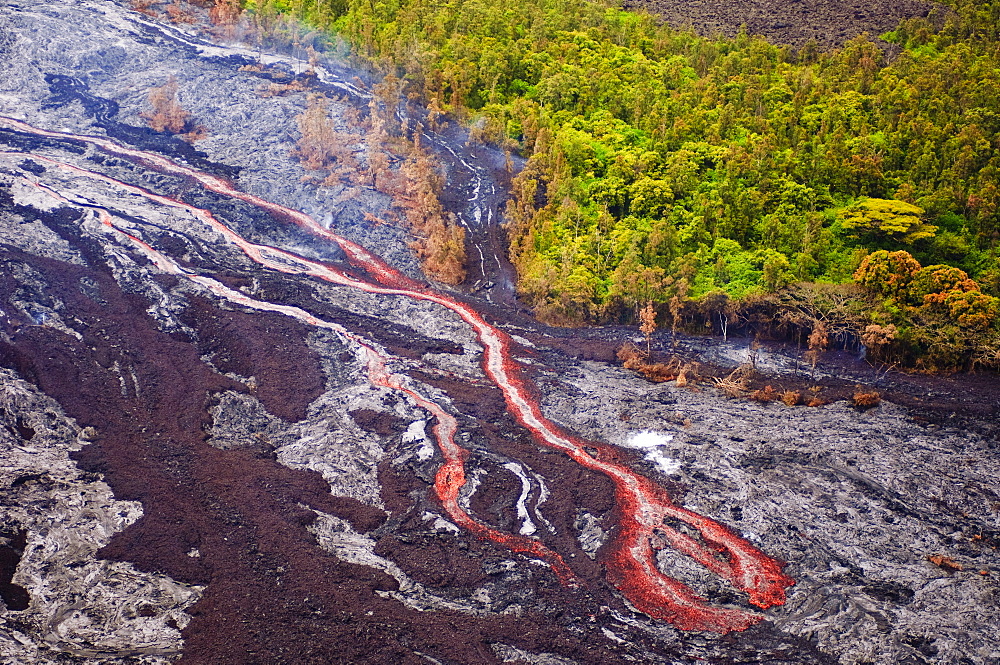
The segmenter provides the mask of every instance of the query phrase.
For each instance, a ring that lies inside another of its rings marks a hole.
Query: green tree
[[[904,201],[868,198],[860,201],[844,210],[841,216],[842,227],[852,238],[880,243],[887,241],[911,245],[920,240],[933,238],[938,227],[923,222],[924,209]]]

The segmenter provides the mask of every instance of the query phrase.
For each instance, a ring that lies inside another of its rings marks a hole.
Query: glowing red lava
[[[683,629],[725,633],[744,629],[764,619],[761,615],[743,610],[710,605],[684,584],[662,574],[656,567],[654,543],[665,543],[747,593],[751,603],[765,609],[785,601],[785,589],[795,582],[783,573],[781,565],[719,523],[674,504],[663,488],[625,465],[616,462],[608,447],[571,436],[544,417],[519,364],[512,358],[510,336],[485,321],[474,309],[426,287],[391,267],[371,252],[325,229],[308,215],[236,190],[229,182],[154,154],[123,147],[107,139],[42,130],[16,120],[0,117],[0,123],[24,132],[85,142],[103,151],[133,160],[157,171],[192,178],[211,191],[245,201],[281,218],[289,219],[318,236],[340,245],[354,267],[361,268],[376,281],[362,281],[335,267],[276,248],[247,241],[206,211],[78,167],[31,155],[82,176],[98,179],[163,205],[183,209],[212,228],[262,266],[285,273],[307,275],[376,294],[397,295],[434,302],[453,311],[474,329],[484,349],[483,370],[503,393],[510,413],[543,445],[560,451],[587,468],[605,474],[613,481],[620,524],[606,550],[608,578],[636,609]],[[358,345],[366,355],[369,379],[375,384],[404,392],[436,418],[433,432],[445,461],[435,477],[435,490],[448,516],[463,528],[514,551],[546,562],[565,584],[577,584],[575,576],[563,559],[535,538],[501,532],[474,519],[459,506],[458,495],[466,480],[464,463],[469,453],[454,441],[459,424],[444,408],[408,387],[405,378],[387,370],[387,358],[368,343],[335,324],[320,320],[298,308],[254,300],[209,278],[191,274],[146,243],[116,227],[103,210],[101,221],[128,239],[162,270],[187,277],[225,298],[248,307],[279,312],[337,332]],[[669,526],[669,521],[682,521],[700,533],[700,541]]]

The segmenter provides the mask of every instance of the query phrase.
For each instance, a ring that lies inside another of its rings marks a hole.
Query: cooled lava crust
[[[520,480],[503,467],[504,454],[527,463],[545,478],[550,492],[544,512],[552,527],[538,544],[557,552],[565,573],[510,564],[519,542],[481,529],[446,536],[428,531],[415,507],[434,504],[429,481],[383,464],[379,475],[386,512],[345,496],[333,496],[319,473],[282,467],[264,444],[226,450],[207,444],[211,406],[223,392],[250,393],[271,415],[289,424],[302,420],[325,384],[321,360],[307,342],[309,328],[295,319],[270,312],[243,312],[196,294],[184,294],[177,317],[184,331],[166,332],[150,314],[158,303],[143,294],[123,289],[105,246],[79,229],[96,212],[110,230],[114,217],[142,224],[133,216],[94,205],[74,206],[51,188],[38,184],[36,190],[64,203],[49,212],[19,204],[6,192],[2,203],[24,221],[45,225],[83,259],[82,266],[3,247],[0,262],[17,268],[0,279],[0,308],[22,312],[24,299],[55,308],[81,332],[79,338],[30,318],[6,318],[0,362],[53,398],[81,426],[96,429],[95,441],[73,456],[81,468],[105,478],[119,499],[142,502],[144,516],[97,553],[100,558],[131,562],[139,569],[205,588],[203,597],[188,611],[194,618],[184,630],[183,663],[233,663],[420,662],[424,653],[445,654],[452,663],[499,663],[491,644],[513,645],[528,652],[557,653],[583,663],[618,663],[615,646],[595,618],[609,611],[628,612],[619,594],[608,585],[603,559],[591,560],[574,537],[574,521],[582,510],[609,520],[622,516],[608,479],[542,447],[510,415],[501,390],[414,370],[411,374],[450,396],[463,430],[484,438],[465,465],[484,472],[470,509],[499,532],[514,531]],[[309,282],[256,271],[241,275],[183,235],[149,229],[148,241],[184,257],[180,274],[218,274],[220,287],[257,281],[256,298],[276,296],[365,339],[381,340],[407,354],[457,352],[456,344],[405,332],[405,326],[347,314],[310,295]],[[377,552],[427,588],[462,594],[488,583],[495,587],[496,609],[517,606],[514,613],[415,612],[384,594],[398,590],[397,580],[369,567],[349,564],[322,550],[306,527],[315,522],[316,510],[343,519],[357,531],[378,538]],[[792,639],[765,628],[746,633],[758,651],[782,653]],[[358,412],[351,415],[363,428],[392,438],[402,425],[377,414]],[[77,175],[89,172],[46,157],[20,162],[21,173],[40,175],[53,168]],[[142,178],[144,166],[115,160],[118,179],[98,174],[98,180],[140,192],[126,181]],[[628,650],[664,656],[675,650],[642,633],[629,640]],[[153,274],[151,287],[175,295],[183,280],[172,274]],[[227,211],[222,197],[186,192],[221,215]],[[257,210],[255,229],[266,229],[289,221]],[[4,140],[13,148],[33,148],[37,141],[11,131]],[[120,231],[138,250],[156,251],[146,242]],[[594,455],[608,462],[622,456],[608,449]],[[701,627],[697,612],[684,615],[690,628]],[[62,147],[78,154],[77,139],[67,138]],[[179,200],[148,193],[153,201]],[[253,375],[253,383],[233,379]]]
[[[691,27],[699,34],[710,37],[716,35],[735,36],[744,25],[748,34],[761,36],[772,42],[800,48],[810,43],[822,50],[834,48],[865,32],[873,39],[896,28],[903,19],[927,16],[936,9],[939,13],[948,10],[940,5],[922,0],[878,0],[873,2],[858,0],[729,0],[725,1],[703,0],[624,0],[625,8],[645,10],[660,17],[672,26],[679,28]]]
[[[996,441],[967,432],[930,434],[888,407],[864,415],[842,407],[797,411],[728,402],[706,390],[651,386],[606,363],[627,332],[548,332],[502,306],[452,294],[432,302],[361,290],[392,282],[427,297],[402,233],[367,223],[362,212],[389,206],[372,192],[341,200],[329,223],[382,255],[409,279],[301,227],[301,217],[219,192],[226,188],[267,193],[294,209],[326,209],[289,154],[293,141],[271,121],[283,114],[289,128],[302,100],[259,97],[246,54],[202,55],[196,39],[107,1],[53,2],[19,8],[16,39],[0,28],[0,54],[26,60],[34,88],[19,81],[15,108],[48,132],[5,119],[0,134],[0,222],[9,233],[0,242],[0,363],[6,387],[48,398],[76,423],[63,428],[89,442],[71,455],[91,483],[104,479],[119,500],[140,502],[142,517],[110,538],[94,558],[131,564],[164,583],[171,579],[201,593],[174,648],[152,662],[268,664],[413,663],[833,663],[837,652],[877,643],[901,663],[967,648],[986,654],[998,641],[986,598],[993,580],[976,572],[997,564],[987,505],[1000,499],[991,481]],[[701,570],[687,577],[709,604],[744,618],[766,606],[775,622],[698,632],[697,613],[654,621],[657,607],[629,604],[621,593],[635,580],[609,569],[629,553],[615,544],[628,507],[598,462],[656,479],[641,483],[660,504],[699,505],[718,520],[702,542],[673,515],[657,538],[656,567],[681,577],[697,567],[659,537],[726,559],[723,539],[754,538],[778,586],[753,607],[740,591]],[[188,97],[197,116],[236,110],[204,151],[139,126],[134,61],[167,75],[166,62],[194,88],[209,80],[211,91]],[[519,362],[529,404],[560,421],[582,466],[531,433],[481,363],[484,348],[456,313],[470,302],[493,323],[523,337],[503,337],[505,372]],[[0,524],[2,624],[45,650],[45,635],[17,617],[44,605],[48,572],[26,580],[14,572],[45,542],[37,525]],[[440,482],[447,460],[423,434],[452,419],[469,488],[460,507],[481,523],[478,530],[456,528],[444,500],[457,483]],[[490,168],[462,174],[458,162],[484,157],[502,171],[501,153],[444,135],[436,149],[455,175],[448,205],[465,206]],[[642,431],[644,419],[676,439],[677,474],[663,471],[637,451],[608,445]],[[43,436],[39,410],[8,411],[2,410],[4,446],[28,451]],[[56,484],[42,471],[9,479],[9,493]],[[39,37],[65,35],[67,50],[97,44],[95,53],[64,58]],[[324,544],[334,524],[344,541],[371,543],[363,557]],[[940,551],[962,559],[968,568],[944,570],[924,556]],[[439,411],[432,419],[406,390],[387,390],[393,382],[433,400]],[[267,168],[246,164],[248,133],[254,133]],[[140,657],[127,640],[103,662],[126,663]],[[506,274],[498,259],[497,273],[484,260],[473,279],[501,282]],[[526,482],[538,541],[523,532]],[[306,259],[274,251],[265,259],[250,256],[264,244],[295,250]],[[775,551],[789,561],[789,605],[774,607],[788,584]],[[963,483],[944,481],[938,470],[961,465]],[[543,556],[522,556],[517,547],[537,541]],[[138,612],[152,621],[164,616],[152,601]],[[118,153],[95,148],[90,136],[123,147]],[[188,170],[152,168],[164,155]],[[50,662],[87,655],[52,649]],[[116,86],[113,102],[90,88]],[[498,211],[502,195],[475,204]],[[96,61],[107,71],[74,71]],[[392,376],[374,372],[391,358]],[[316,446],[292,460],[297,444]],[[496,252],[499,235],[480,244]],[[246,238],[239,247],[222,227]],[[495,532],[515,535],[506,548]],[[920,637],[943,626],[953,633]],[[233,94],[221,108],[219,91]]]

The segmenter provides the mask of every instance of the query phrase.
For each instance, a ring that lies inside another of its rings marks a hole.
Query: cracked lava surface
[[[635,330],[546,328],[519,310],[502,248],[505,158],[452,123],[422,136],[449,183],[442,202],[468,230],[471,283],[453,290],[423,282],[406,230],[387,222],[401,210],[394,198],[364,185],[318,185],[291,155],[306,92],[262,97],[260,88],[304,69],[293,53],[208,41],[196,29],[153,20],[114,0],[50,0],[0,10],[0,156],[0,662],[91,665],[395,663],[577,665],[712,663],[983,664],[999,660],[997,433],[990,419],[936,419],[889,402],[864,413],[837,402],[813,410],[726,400],[709,387],[648,383],[613,364],[614,352]],[[183,104],[209,132],[196,146],[143,127],[146,91],[175,75]],[[334,121],[367,111],[370,79],[322,53],[308,93],[326,95]],[[748,340],[678,339],[722,368],[744,362]],[[759,369],[782,368],[782,356],[760,351]]]
[[[596,445],[596,456],[585,450],[586,443],[568,435],[543,416],[521,371],[511,356],[509,336],[487,323],[472,307],[418,285],[363,248],[325,229],[308,216],[239,191],[218,177],[176,164],[162,157],[126,148],[105,140],[42,130],[9,118],[0,118],[0,124],[39,136],[71,139],[88,143],[113,155],[126,157],[161,172],[187,176],[215,192],[244,200],[269,212],[293,220],[324,239],[341,245],[353,267],[362,269],[378,283],[362,281],[334,267],[300,257],[289,252],[247,242],[208,212],[114,179],[40,157],[43,162],[116,185],[161,204],[181,208],[212,227],[263,267],[286,273],[307,275],[374,293],[396,295],[432,301],[455,312],[474,329],[484,348],[483,370],[502,392],[512,414],[541,444],[563,452],[579,464],[607,475],[613,481],[620,524],[608,558],[608,577],[635,607],[654,618],[667,620],[681,629],[722,632],[745,629],[763,617],[741,610],[713,606],[697,596],[690,588],[658,571],[653,559],[653,544],[658,538],[746,592],[754,605],[765,608],[784,603],[786,588],[794,583],[780,565],[721,524],[675,505],[665,490],[628,467],[608,460],[612,455],[604,446]],[[361,346],[368,357],[368,376],[373,383],[407,393],[435,417],[434,435],[445,461],[435,478],[435,490],[449,516],[458,524],[513,551],[544,560],[564,583],[575,584],[574,575],[561,556],[531,538],[504,533],[475,521],[458,506],[458,495],[466,480],[464,462],[467,453],[454,441],[458,423],[441,408],[405,386],[385,368],[386,358],[339,327],[320,320],[299,309],[255,301],[216,282],[198,275],[190,278],[227,300],[257,309],[281,312],[312,325],[334,329]],[[187,271],[143,241],[122,231],[160,270],[187,277]],[[701,541],[667,525],[667,517],[695,527]],[[107,210],[99,210],[104,225],[116,229]]]

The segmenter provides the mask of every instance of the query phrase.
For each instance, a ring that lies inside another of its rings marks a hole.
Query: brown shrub
[[[419,124],[416,129],[410,154],[399,173],[401,181],[398,188],[384,177],[389,174],[387,161],[372,160],[377,156],[385,157],[384,151],[380,150],[369,154],[369,167],[372,173],[373,181],[381,191],[387,191],[400,199],[408,225],[416,238],[412,245],[420,261],[424,272],[433,279],[448,284],[460,284],[466,277],[465,229],[454,215],[445,211],[440,199],[444,178],[428,152],[421,146],[420,137],[423,128]],[[377,130],[373,128],[366,140]]]
[[[690,364],[682,366],[680,359],[675,356],[666,363],[658,363],[652,364],[646,362],[647,357],[646,353],[631,343],[626,343],[618,350],[616,355],[622,363],[624,368],[637,372],[650,381],[659,383],[677,379],[679,386],[687,385],[689,380],[697,376],[697,364]]]
[[[799,391],[786,390],[782,392],[780,397],[782,402],[786,405],[791,407],[800,404],[802,397]]]
[[[329,170],[334,179],[359,171],[360,167],[353,154],[353,146],[360,142],[360,136],[336,130],[329,118],[327,100],[320,95],[309,95],[306,110],[296,118],[301,134],[293,153],[305,169],[313,171],[320,170]]]
[[[183,23],[192,24],[196,22],[196,19],[192,12],[175,0],[176,1],[167,6],[166,10],[168,15],[169,20],[173,23]]]
[[[866,409],[874,407],[880,403],[881,399],[880,393],[876,391],[872,391],[856,390],[852,397],[852,402],[855,407],[862,409]]]
[[[180,106],[176,98],[178,87],[177,79],[171,75],[163,86],[152,89],[149,93],[148,99],[153,111],[140,114],[152,129],[159,132],[168,132],[174,134],[182,133],[185,129],[190,118],[190,114]]]
[[[677,373],[676,366],[669,364],[658,363],[647,365],[645,364],[639,367],[635,368],[639,373],[652,382],[659,383],[670,381],[677,378]]]
[[[762,389],[755,390],[748,396],[752,400],[764,403],[776,401],[780,398],[779,394],[774,389],[771,385],[767,385]]]
[[[656,329],[656,313],[651,300],[640,312],[640,319],[641,321],[640,330],[644,335],[646,339],[647,353],[650,353],[651,336]]]
[[[418,236],[417,241],[413,244],[424,271],[429,276],[438,281],[449,284],[459,284],[466,278],[465,261],[465,229],[450,214],[446,216],[439,216],[426,222],[423,229],[424,236]]]
[[[820,321],[816,321],[809,336],[807,341],[809,349],[814,350],[822,350],[826,349],[829,343],[829,335],[828,330],[824,322]]]
[[[221,26],[231,26],[235,24],[239,18],[242,12],[239,0],[217,0],[209,12],[209,17],[213,24]]]
[[[644,364],[645,357],[642,351],[632,343],[626,343],[616,353],[617,357],[623,364],[626,369],[637,369],[640,365]]]
[[[684,387],[697,381],[699,377],[699,367],[697,363],[686,363],[677,374],[677,385],[680,387]]]
[[[953,559],[953,558],[941,555],[928,555],[927,559],[932,563],[943,569],[954,571],[960,571],[964,570],[964,566]]]
[[[130,5],[133,10],[154,18],[157,16],[155,9],[152,8],[156,4],[155,0],[131,0]]]
[[[883,326],[875,324],[869,324],[865,329],[861,336],[861,340],[864,345],[871,349],[877,349],[893,342],[896,338],[898,330],[894,325]]]

